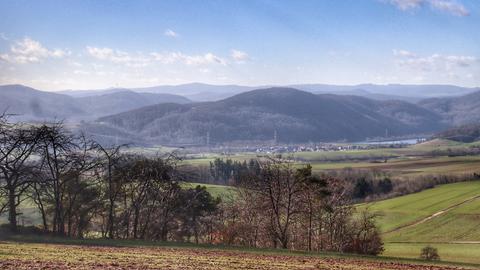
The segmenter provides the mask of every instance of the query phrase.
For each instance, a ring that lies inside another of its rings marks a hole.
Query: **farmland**
[[[348,168],[367,169],[376,169],[386,171],[393,175],[402,176],[411,176],[443,174],[462,174],[476,172],[480,169],[480,156],[462,156],[434,155],[435,151],[451,151],[466,150],[478,147],[479,143],[462,143],[439,139],[403,148],[384,148],[361,150],[306,152],[299,152],[282,154],[283,157],[294,161],[299,164],[303,164],[307,163],[311,164],[314,171],[318,173],[324,171]],[[207,166],[216,158],[230,159],[240,161],[254,159],[260,155],[256,153],[241,153],[225,155],[215,154],[211,154],[191,155],[187,155],[184,164],[196,166]]]
[[[103,246],[81,245],[47,244],[11,242],[0,242],[0,268],[5,269],[206,269],[276,269],[329,269],[342,270],[347,269],[370,270],[422,269],[439,270],[466,269],[474,265],[457,266],[437,264],[427,266],[425,262],[415,261],[406,261],[391,259],[356,257],[349,257],[336,254],[319,254],[315,255],[297,252],[258,250],[242,250],[209,248],[164,246]]]
[[[360,209],[367,206],[370,210],[381,214],[378,220],[386,246],[385,255],[416,258],[421,248],[428,244],[438,248],[441,258],[445,260],[480,263],[480,229],[479,225],[480,215],[480,182],[467,182],[444,185],[413,194],[360,206]]]

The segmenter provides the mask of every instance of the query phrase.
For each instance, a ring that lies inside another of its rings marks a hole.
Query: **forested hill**
[[[480,141],[480,124],[468,124],[470,125],[465,125],[452,128],[442,132],[435,135],[436,138],[438,138],[456,141],[461,142],[469,143],[477,141]]]
[[[73,97],[65,94],[43,91],[21,85],[2,85],[0,88],[0,113],[6,113],[12,115],[13,120],[30,121],[73,120],[71,121],[86,120],[93,120],[101,116],[114,114],[150,105],[169,102],[180,103],[188,103],[190,100],[182,96],[160,93],[142,93],[136,92],[126,89],[110,89],[108,93],[93,93],[89,96],[81,97]]]
[[[444,128],[438,115],[416,105],[401,101],[378,101],[360,97],[325,94],[318,95],[290,88],[269,88],[242,93],[220,101],[188,104],[162,104],[150,106],[115,115],[99,118],[98,125],[112,127],[122,132],[128,132],[158,143],[192,143],[205,144],[207,132],[212,143],[220,143],[233,141],[272,140],[275,132],[279,141],[285,142],[332,141],[344,140],[353,141],[363,140],[368,137],[384,136],[386,131],[391,136],[436,131]]]
[[[445,119],[445,122],[450,123],[454,125],[463,125],[480,122],[480,91],[479,91],[462,96],[458,97],[451,97],[437,98],[427,99],[419,102],[418,104],[423,107],[439,114]]]

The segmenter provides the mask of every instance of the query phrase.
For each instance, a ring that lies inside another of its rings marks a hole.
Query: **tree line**
[[[60,123],[48,123],[36,125],[9,122],[6,117],[0,117],[0,194],[1,212],[8,212],[9,228],[14,233],[18,228],[17,220],[21,203],[27,201],[36,207],[41,218],[41,231],[55,235],[71,237],[100,237],[114,239],[140,239],[158,241],[172,241],[279,248],[316,251],[324,250],[370,254],[379,254],[383,249],[379,231],[374,222],[375,216],[369,213],[355,213],[346,182],[330,176],[316,176],[309,165],[298,167],[281,159],[265,158],[242,163],[218,164],[211,167],[212,172],[224,179],[229,179],[236,190],[230,197],[214,198],[204,187],[187,185],[188,177],[179,167],[181,159],[174,154],[150,157],[137,154],[129,154],[122,150],[123,146],[105,147],[80,134],[73,134]]]

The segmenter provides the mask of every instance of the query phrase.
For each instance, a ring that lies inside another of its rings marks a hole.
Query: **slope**
[[[115,114],[151,105],[163,103],[177,103],[181,104],[191,102],[186,98],[181,96],[169,94],[139,93],[128,90],[124,90],[96,96],[81,97],[76,99],[81,105],[86,110],[98,116],[102,116],[111,114]]]
[[[86,112],[77,104],[74,98],[65,95],[37,90],[32,88],[21,85],[4,85],[0,87],[0,112],[5,112],[16,115],[14,118],[20,120],[40,120],[57,118],[60,119],[86,116]]]
[[[475,123],[480,123],[480,91],[479,91],[466,95],[458,97],[433,98],[421,101],[417,104],[427,109],[435,112],[443,116],[446,122],[452,125],[461,125]]]
[[[471,228],[477,226],[480,218],[480,207],[476,208],[480,202],[478,197],[480,194],[480,182],[474,181],[443,185],[417,193],[386,200],[372,203],[366,205],[370,210],[381,214],[379,224],[385,236],[388,241],[415,241],[438,242],[461,241],[467,240],[472,241],[480,241],[480,227],[475,230]]]
[[[415,105],[400,101],[386,102],[351,96],[318,95],[290,88],[270,88],[247,92],[216,102],[206,102],[183,105],[173,104],[166,104],[151,106],[111,116],[100,118],[98,122],[144,136],[156,142],[185,142],[205,144],[207,132],[212,143],[220,143],[236,141],[272,140],[276,131],[279,142],[333,141],[343,140],[356,141],[363,140],[368,137],[385,136],[386,129],[391,136],[433,131],[441,129],[440,119],[435,113],[431,113]]]

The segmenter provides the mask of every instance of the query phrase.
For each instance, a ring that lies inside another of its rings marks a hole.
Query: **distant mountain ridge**
[[[98,119],[98,125],[103,125],[143,137],[153,143],[174,143],[205,144],[207,133],[212,143],[222,143],[234,141],[259,141],[272,140],[276,132],[280,142],[334,141],[342,140],[359,141],[369,137],[382,136],[387,132],[392,136],[426,132],[444,128],[439,116],[416,105],[401,101],[376,101],[360,97],[325,94],[319,95],[291,88],[269,88],[246,92],[219,101],[185,104],[159,104]]]
[[[56,93],[40,91],[32,88],[21,85],[4,85],[0,87],[0,112],[14,115],[13,117],[20,120],[37,120],[70,118],[81,117],[85,117],[88,115],[86,111],[82,109],[73,97]]]
[[[243,86],[241,85],[214,85],[199,83],[189,83],[191,84],[171,85],[164,85],[140,88],[129,88],[129,90],[136,92],[161,93],[172,93],[186,97],[193,101],[216,101],[230,97],[240,93],[258,89],[273,87],[284,87],[293,88],[309,92],[316,93],[346,95],[355,95],[380,100],[386,100],[397,99],[412,102],[416,102],[422,99],[436,97],[460,96],[480,90],[480,88],[471,88],[448,85],[403,85],[397,84],[379,85],[371,84],[349,85],[308,84],[284,85]],[[61,93],[70,95],[76,97],[91,95],[97,95],[100,93],[110,93],[117,90],[113,88],[114,89],[85,90],[73,90],[61,91]]]
[[[51,119],[76,121],[81,120],[92,120],[100,116],[109,115],[142,107],[155,104],[170,102],[177,103],[188,103],[191,101],[182,96],[167,94],[139,93],[124,89],[115,89],[110,92],[95,96],[75,97],[58,93],[42,91],[21,85],[4,85],[0,87],[0,112],[6,112],[13,115],[14,119],[32,121],[52,120]]]

